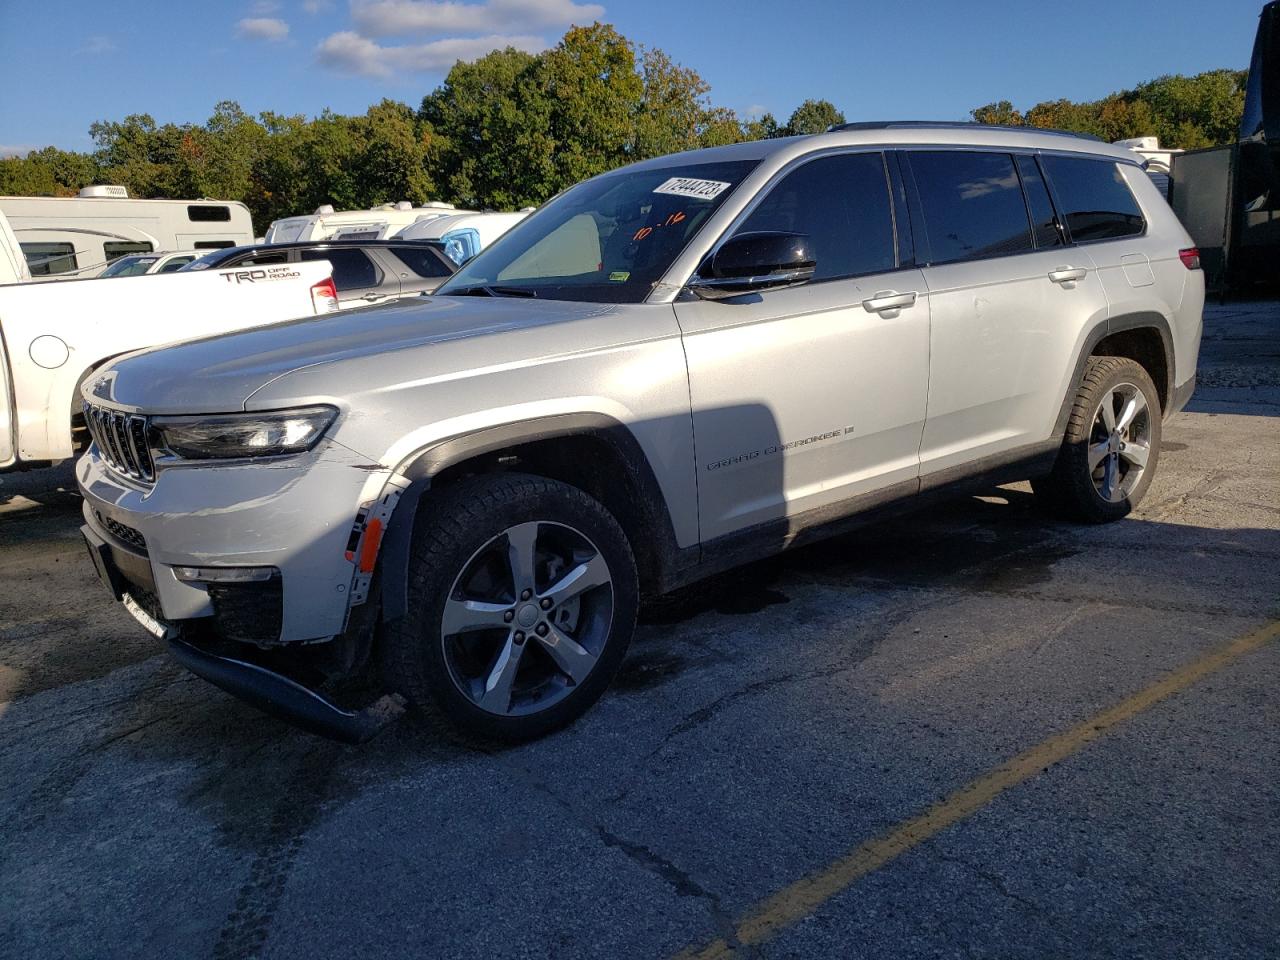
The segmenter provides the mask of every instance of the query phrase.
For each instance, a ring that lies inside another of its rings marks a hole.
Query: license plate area
[[[167,640],[175,638],[179,632],[173,625],[158,620],[141,607],[138,603],[128,592],[122,594],[121,600],[125,608],[144,629],[158,640]]]

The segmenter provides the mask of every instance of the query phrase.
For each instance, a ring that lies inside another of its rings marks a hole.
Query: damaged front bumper
[[[257,706],[313,732],[354,743],[366,739],[402,709],[398,698],[385,696],[362,711],[339,707],[298,678],[315,671],[290,669],[292,658],[303,664],[351,626],[368,597],[379,536],[405,483],[338,444],[324,441],[311,453],[267,463],[200,463],[164,469],[150,486],[117,475],[91,450],[77,465],[77,478],[85,499],[82,531],[101,580],[146,630],[167,643],[173,656],[194,673]]]

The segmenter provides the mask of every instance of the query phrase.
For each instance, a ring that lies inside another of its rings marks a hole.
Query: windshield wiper
[[[489,285],[473,285],[448,291],[443,295],[507,297],[514,297],[537,298],[537,293],[533,289],[511,286]]]

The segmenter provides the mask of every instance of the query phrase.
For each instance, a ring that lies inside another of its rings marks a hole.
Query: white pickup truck
[[[77,386],[96,368],[115,357],[140,349],[337,310],[337,298],[328,261],[103,280],[75,280],[0,284],[0,471],[38,466],[72,457],[87,442]]]

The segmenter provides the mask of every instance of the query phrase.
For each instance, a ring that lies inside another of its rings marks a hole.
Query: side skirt
[[[664,593],[742,565],[930,506],[936,503],[1008,483],[1023,481],[1050,473],[1060,448],[1061,437],[1026,446],[958,467],[932,473],[918,480],[906,481],[835,504],[757,525],[682,551],[663,582]]]

